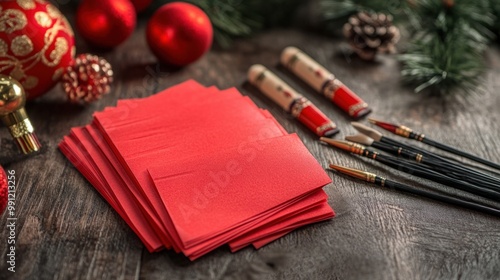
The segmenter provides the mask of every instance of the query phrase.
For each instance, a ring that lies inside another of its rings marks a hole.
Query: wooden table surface
[[[17,226],[16,273],[7,272],[7,234],[5,213],[0,220],[0,278],[37,279],[334,279],[498,279],[500,275],[500,219],[495,217],[433,201],[382,189],[328,172],[334,182],[324,187],[337,216],[329,221],[304,227],[259,250],[247,248],[232,255],[225,246],[193,262],[172,252],[149,253],[126,224],[57,149],[57,145],[70,128],[87,124],[94,112],[115,104],[118,99],[150,96],[158,91],[188,79],[195,79],[206,86],[215,85],[220,88],[236,87],[263,108],[269,110],[290,133],[297,133],[318,161],[325,167],[331,162],[362,169],[372,170],[396,180],[402,180],[414,185],[416,180],[436,189],[446,189],[421,179],[408,180],[401,173],[319,144],[317,137],[246,83],[246,72],[253,63],[263,63],[313,101],[320,109],[337,122],[341,130],[338,139],[355,132],[346,115],[278,65],[280,53],[285,46],[294,45],[304,50],[331,70],[346,84],[365,99],[374,110],[371,116],[402,123],[426,133],[436,139],[500,163],[499,125],[500,121],[500,79],[500,51],[494,47],[485,54],[489,69],[485,78],[485,93],[465,99],[449,100],[417,94],[400,84],[400,66],[395,57],[383,56],[373,63],[366,63],[346,55],[343,42],[305,32],[290,30],[272,30],[238,42],[229,50],[213,50],[197,62],[183,69],[175,71],[159,65],[146,46],[143,22],[128,41],[111,52],[101,54],[113,64],[116,79],[111,93],[95,104],[85,107],[67,104],[59,87],[54,89],[44,97],[28,105],[27,109],[44,147],[43,153],[5,165],[6,170],[15,170],[18,183],[16,207]],[[9,144],[8,132],[2,126],[0,133],[4,155]],[[87,51],[85,44],[78,38],[78,52]]]

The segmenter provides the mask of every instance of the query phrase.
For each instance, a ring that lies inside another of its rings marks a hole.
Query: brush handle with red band
[[[325,68],[310,57],[295,47],[288,47],[282,52],[281,59],[281,63],[312,87],[318,92],[324,95],[344,111],[354,118],[359,118],[366,115],[371,112],[371,110],[366,103]]]
[[[248,72],[249,81],[277,104],[300,121],[312,131],[319,136],[330,136],[339,132],[336,124],[332,121],[307,99],[293,89],[282,80],[262,65],[256,64],[251,67]]]

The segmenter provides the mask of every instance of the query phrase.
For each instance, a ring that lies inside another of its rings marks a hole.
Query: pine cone
[[[111,84],[113,80],[113,72],[110,64],[103,58],[89,54],[80,54],[75,60],[73,65],[68,67],[62,77],[62,82],[63,88],[71,102],[80,102],[89,103],[99,99],[105,94],[109,93]]]
[[[378,14],[365,12],[361,12],[350,17],[348,21],[343,27],[343,33],[353,49],[363,60],[373,60],[378,52],[383,53],[395,53],[395,44],[399,41],[400,35],[399,29],[392,24],[392,16],[380,13]]]

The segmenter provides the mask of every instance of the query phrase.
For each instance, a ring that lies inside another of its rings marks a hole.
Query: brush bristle
[[[367,136],[362,134],[356,134],[358,135],[354,135],[346,136],[345,139],[349,141],[365,145],[366,146],[370,146],[372,145],[374,140]]]
[[[380,141],[382,134],[376,130],[373,129],[358,122],[351,122],[351,125],[357,130],[363,134],[371,138],[376,141]]]

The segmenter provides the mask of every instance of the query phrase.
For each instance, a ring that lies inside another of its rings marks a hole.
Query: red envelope
[[[63,141],[60,144],[60,148],[63,153],[72,163],[91,183],[117,212],[138,236],[149,251],[151,252],[160,250],[163,246],[161,241],[152,230],[148,230],[149,224],[147,224],[145,216],[141,218],[139,224],[134,224],[127,214],[123,210],[123,208],[119,205],[114,197],[109,193],[107,189],[103,187],[104,183],[99,180],[94,169],[93,171],[91,165],[81,151],[81,146],[77,144],[74,140],[69,137],[65,137]]]
[[[140,125],[135,127],[127,126],[127,129],[113,129],[121,124],[109,123],[108,133],[109,139],[114,145],[122,160],[136,180],[136,185],[140,187],[143,193],[149,200],[163,220],[165,225],[169,224],[168,217],[161,214],[160,207],[161,203],[154,190],[145,169],[156,161],[162,162],[169,158],[176,159],[180,156],[190,155],[185,150],[201,151],[215,149],[236,141],[243,145],[245,140],[252,141],[259,138],[277,135],[282,135],[283,130],[280,126],[276,126],[276,122],[263,115],[261,110],[254,106],[249,106],[248,100],[244,98],[235,102],[227,103],[228,110],[217,110],[204,118],[205,123],[200,123],[196,120],[199,129],[189,129],[181,133],[163,127],[166,126],[170,128],[169,123],[173,128],[178,127],[177,123],[191,116],[188,111],[183,114],[182,107],[175,108],[181,113],[174,115],[177,119],[165,122],[160,119],[155,120],[158,125],[156,131],[152,133],[150,129],[144,130]],[[241,116],[250,122],[255,122],[256,119],[269,125],[255,125],[244,127],[238,122],[233,121]],[[157,150],[148,147],[149,153],[138,149],[144,141],[153,145],[159,142]],[[221,128],[216,127],[209,129],[212,123],[220,125],[219,119],[227,119],[228,125]],[[247,114],[241,114],[241,108],[235,107],[235,103],[242,104],[249,108]],[[222,141],[217,137],[228,130],[233,132]],[[190,143],[185,139],[199,140],[194,143]],[[262,117],[256,118],[254,113],[259,113]],[[177,150],[171,148],[177,148],[178,155],[171,154]],[[201,138],[197,135],[204,135],[206,138]],[[208,109],[203,106],[198,110]],[[171,237],[178,240],[175,234]],[[189,108],[195,112],[197,108]],[[162,146],[166,146],[163,150],[159,150]],[[223,116],[236,116],[226,118]],[[182,136],[175,138],[178,134]],[[252,134],[248,136],[244,133]],[[165,142],[165,138],[170,140]],[[179,149],[179,145],[184,149]],[[204,129],[208,131],[203,133]],[[126,140],[132,138],[134,140]],[[161,156],[162,152],[165,156]]]
[[[118,176],[113,181],[121,183],[117,185],[109,183],[110,185],[122,190],[117,191],[124,191],[128,190],[129,194],[133,197],[137,204],[129,211],[140,211],[144,213],[150,223],[155,229],[160,236],[167,234],[158,216],[156,216],[154,210],[150,208],[148,204],[144,203],[140,192],[133,186],[134,184],[126,171],[120,163],[109,147],[107,143],[103,138],[98,129],[97,130],[93,124],[85,127],[86,130],[92,139],[94,141],[101,151],[103,156],[107,159]],[[167,237],[166,247],[169,248],[170,241]]]
[[[268,219],[280,219],[283,215],[287,215],[289,208],[296,204],[302,204],[304,199],[312,193],[308,193],[289,202],[274,208],[267,212],[257,216],[234,227],[235,228],[214,236],[208,240],[202,242],[195,245],[189,245],[189,247],[183,247],[182,252],[192,260],[193,260],[201,256],[226,243],[230,243],[234,239],[254,229],[254,228],[262,226]]]
[[[164,204],[184,245],[195,244],[233,227],[280,205],[308,193],[329,183],[330,179],[314,158],[310,154],[295,134],[276,138],[272,141],[263,140],[258,144],[264,147],[260,150],[242,151],[238,154],[238,149],[227,150],[213,155],[210,159],[210,165],[201,164],[195,159],[182,163],[165,166],[158,166],[149,170]],[[206,197],[205,205],[202,200],[197,202],[197,197]],[[229,178],[226,184],[222,177]],[[265,170],[273,170],[272,173]]]
[[[160,221],[140,205],[135,195],[125,186],[133,183],[127,176],[123,168],[118,169],[113,165],[112,161],[118,161],[114,157],[102,138],[96,135],[91,126],[88,126],[83,129],[73,129],[72,131],[81,143],[79,143],[88,154],[90,158],[94,163],[98,172],[104,177],[108,179],[104,186],[116,199],[123,210],[130,218],[134,224],[140,224],[139,228],[144,230],[156,232],[167,248],[171,247],[171,242],[167,234]],[[95,138],[92,137],[91,133],[94,134]]]
[[[318,190],[309,196],[303,199],[299,202],[289,207],[279,215],[276,215],[266,220],[261,226],[257,227],[233,240],[229,244],[231,249],[249,245],[251,243],[275,232],[276,231],[281,230],[283,224],[289,225],[295,216],[303,217],[303,213],[310,213],[309,211],[322,204],[326,203],[327,195],[323,190]],[[332,213],[334,212],[330,209]]]
[[[286,227],[282,229],[282,231],[276,233],[263,238],[253,243],[254,249],[258,249],[268,244],[298,228],[313,223],[324,221],[333,218],[334,214],[332,216],[331,207],[327,204],[322,204],[316,213],[320,215],[315,217],[317,218],[309,219],[305,220]]]
[[[334,213],[326,202],[326,194],[320,189],[331,181],[295,134],[290,136],[268,111],[260,109],[247,97],[242,96],[235,88],[221,91],[214,87],[206,88],[191,80],[174,86],[148,98],[118,101],[117,107],[106,107],[103,112],[95,113],[93,124],[83,128],[75,128],[60,144],[60,149],[77,168],[132,228],[150,251],[172,246],[177,252],[182,252],[193,260],[226,243],[230,244],[233,251],[253,243],[255,247],[262,246],[300,226],[333,217]]]
[[[331,208],[326,201],[323,202],[315,205],[315,206],[286,219],[282,219],[277,223],[271,225],[265,229],[265,232],[260,232],[258,231],[254,233],[246,235],[242,238],[230,243],[231,251],[234,252],[253,243],[254,245],[259,245],[266,241],[267,243],[271,242],[276,238],[273,238],[274,235],[288,230],[292,231],[299,227],[333,218],[335,215]]]

